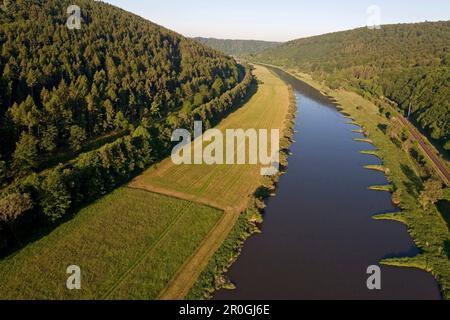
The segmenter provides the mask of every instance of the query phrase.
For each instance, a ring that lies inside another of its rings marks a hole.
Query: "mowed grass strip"
[[[154,299],[169,282],[187,259],[191,256],[202,241],[223,216],[223,212],[209,207],[140,190],[121,188],[94,204],[82,210],[70,221],[62,225],[51,233],[0,262],[0,299]],[[77,265],[81,267],[82,275],[82,290],[69,291],[66,287],[67,275],[66,270],[69,265]]]
[[[191,256],[164,290],[159,294],[158,299],[161,300],[181,300],[185,298],[197,280],[201,273],[206,267],[209,261],[220,247],[232,230],[240,216],[240,212],[226,212],[222,219],[205,239],[196,252]]]
[[[174,165],[169,157],[161,163],[151,168],[132,182],[133,187],[142,187],[146,186],[151,190],[171,190],[180,194],[184,194],[187,199],[202,198],[200,202],[205,203],[205,198],[221,208],[229,210],[243,210],[246,206],[250,195],[261,185],[260,165]],[[261,66],[256,66],[254,73],[260,83],[257,92],[246,104],[221,122],[217,128],[224,133],[226,129],[283,129],[289,104],[289,91],[287,85],[280,79],[266,68]],[[248,148],[243,144],[236,149]]]

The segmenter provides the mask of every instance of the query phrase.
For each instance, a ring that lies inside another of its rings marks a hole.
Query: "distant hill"
[[[318,80],[325,80],[330,87],[345,86],[367,96],[385,96],[397,103],[400,109],[407,113],[411,105],[413,115],[421,129],[425,130],[433,138],[450,150],[450,21],[445,22],[431,22],[412,24],[386,25],[379,30],[371,30],[364,28],[301,39],[289,42],[275,48],[271,48],[257,55],[256,60],[281,66],[292,67],[311,74]]]
[[[73,3],[69,0],[28,0],[3,2],[0,6],[0,184],[6,170],[12,175],[31,171],[40,167],[40,160],[46,163],[60,153],[69,150],[76,151],[93,141],[122,131],[130,125],[139,126],[143,120],[149,125],[165,120],[169,114],[184,107],[186,113],[211,100],[237,84],[242,73],[234,59],[201,44],[116,7],[92,0],[79,0],[82,21],[80,30],[69,30],[66,26],[67,8]],[[4,170],[6,160],[9,169]]]
[[[210,47],[225,53],[225,54],[235,56],[246,56],[256,54],[261,52],[267,49],[275,47],[281,44],[280,42],[272,42],[253,40],[229,40],[210,38],[203,38],[199,37],[193,39],[199,42]]]

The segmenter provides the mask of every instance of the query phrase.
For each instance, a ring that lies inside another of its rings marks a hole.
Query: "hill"
[[[396,103],[406,116],[411,106],[412,116],[418,126],[447,150],[450,150],[450,21],[411,24],[385,25],[379,30],[371,30],[363,28],[291,41],[278,47],[269,49],[257,55],[258,61],[296,69],[311,74],[316,80],[323,81],[332,88],[345,87],[356,91],[367,98],[384,96]]]
[[[95,201],[131,180],[136,175],[165,157],[172,149],[171,135],[175,128],[192,128],[194,120],[202,121],[206,128],[216,124],[243,102],[252,87],[253,79],[250,69],[239,64],[232,58],[114,6],[91,0],[81,0],[76,3],[81,9],[81,29],[69,30],[66,25],[69,0],[19,0],[14,2],[5,0],[0,8],[0,255],[19,243],[26,243],[30,235],[36,235],[45,227],[52,227],[63,219],[68,219],[82,207]]]
[[[251,55],[259,53],[267,49],[275,47],[281,44],[280,42],[273,42],[253,40],[229,40],[210,38],[203,38],[199,37],[193,39],[201,43],[217,50],[225,53],[225,54],[239,57]]]
[[[186,116],[194,109],[215,98],[235,86],[243,76],[242,71],[233,59],[155,24],[113,6],[91,0],[81,0],[76,3],[81,9],[81,30],[69,30],[65,24],[69,16],[66,12],[72,2],[67,0],[29,0],[3,2],[0,13],[0,137],[0,181],[44,169],[48,163],[61,161],[61,156],[76,152],[91,144],[102,145],[104,139],[111,139],[143,124],[147,127],[165,121],[171,113],[183,109]]]
[[[242,241],[255,228],[253,223],[258,215],[253,203],[261,200],[254,198],[253,193],[260,184],[270,185],[268,179],[261,176],[259,166],[228,166],[188,165],[174,166],[169,157],[134,179],[128,187],[123,186],[97,201],[84,207],[76,214],[43,237],[38,238],[4,259],[0,259],[0,299],[164,299],[183,299],[202,272],[202,281],[196,287],[196,293],[202,296],[215,285],[216,275],[229,265],[231,257],[235,256]],[[243,106],[221,121],[217,128],[223,132],[227,129],[261,127],[284,129],[287,136],[289,122],[285,119],[288,115],[288,87],[272,73],[262,67],[257,67],[254,72],[260,83],[257,91]],[[66,268],[74,263],[82,267],[82,290],[67,290],[64,285],[67,279]],[[250,207],[245,212],[223,209],[242,205]],[[110,169],[105,181],[115,178],[115,170]],[[103,171],[107,168],[92,168],[91,175],[98,170]],[[120,162],[123,155],[114,155],[115,161]],[[282,165],[287,157],[284,153],[281,158]],[[286,135],[281,142],[290,143]],[[96,189],[105,188],[97,183]],[[94,189],[83,185],[81,189]],[[42,270],[46,270],[46,276],[42,277]],[[203,274],[206,264],[209,270]]]

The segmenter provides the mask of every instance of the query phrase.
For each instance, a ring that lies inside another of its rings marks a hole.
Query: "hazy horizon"
[[[163,2],[144,2],[129,0],[103,0],[106,2],[143,17],[153,22],[175,31],[188,37],[200,37],[222,39],[274,41],[283,42],[300,38],[353,29],[366,26],[369,15],[366,10],[374,4],[381,9],[380,24],[414,23],[433,21],[450,20],[450,1],[446,2],[438,0],[400,0],[396,1],[382,0],[377,1],[369,0],[351,0],[343,4],[330,0],[312,1],[284,0],[280,1],[258,0],[248,0],[244,1],[232,0],[222,3],[216,1],[198,0],[189,1],[173,0],[167,0]]]

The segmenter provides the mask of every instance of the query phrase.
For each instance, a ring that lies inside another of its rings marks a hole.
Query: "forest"
[[[210,38],[203,38],[199,37],[193,39],[201,43],[224,53],[228,55],[239,57],[247,57],[261,52],[267,49],[276,47],[280,45],[280,42],[263,41],[255,40],[230,40]]]
[[[406,116],[411,112],[412,119],[419,128],[446,150],[450,152],[450,21],[444,22],[429,22],[413,24],[383,25],[380,30],[375,29],[361,28],[349,31],[334,33],[291,41],[278,47],[269,49],[253,57],[258,61],[296,69],[311,74],[316,80],[323,81],[331,88],[344,88],[353,90],[367,98],[380,98],[385,97],[393,101]]]
[[[176,127],[191,128],[194,119],[203,121],[206,127],[212,126],[242,101],[252,86],[253,78],[249,68],[237,64],[234,59],[141,18],[110,5],[90,0],[80,0],[82,23],[80,30],[70,30],[66,27],[68,0],[19,0],[2,2],[0,20],[0,137],[0,251],[20,242],[39,227],[50,225],[64,218],[69,218],[78,208],[97,199],[118,187],[149,166],[167,155],[171,149],[171,133]]]
[[[0,131],[2,138],[1,153],[3,179],[25,174],[42,168],[52,159],[68,151],[75,152],[94,140],[138,126],[144,121],[150,124],[167,119],[169,114],[179,110],[187,114],[196,108],[235,86],[242,76],[234,60],[133,15],[104,4],[91,1],[80,1],[82,20],[82,30],[69,30],[65,25],[67,18],[66,10],[71,1],[47,0],[21,0],[2,6],[0,34],[1,53],[0,58]]]

